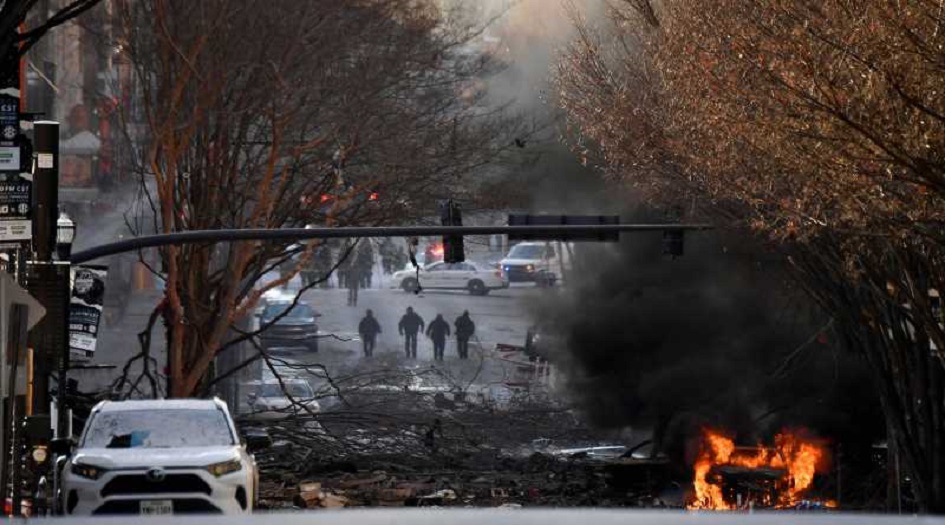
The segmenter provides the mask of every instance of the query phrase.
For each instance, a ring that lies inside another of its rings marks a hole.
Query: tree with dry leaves
[[[212,229],[301,227],[311,224],[335,226],[400,223],[429,214],[436,200],[457,192],[477,169],[495,160],[515,132],[515,121],[482,106],[475,82],[492,67],[469,43],[477,31],[457,13],[445,13],[432,1],[331,0],[323,2],[236,0],[188,1],[146,0],[122,2],[119,11],[121,40],[140,90],[141,121],[125,115],[126,134],[140,153],[132,168],[138,173],[150,210],[132,224],[138,233]],[[177,398],[201,392],[217,355],[252,336],[234,329],[249,316],[265,292],[286,282],[308,262],[322,242],[300,244],[252,242],[165,247],[160,252],[160,267],[155,269],[167,283],[164,316],[168,324],[169,394]],[[257,287],[260,276],[277,268],[288,269],[280,279]]]
[[[606,34],[579,22],[580,34],[559,64],[557,75],[560,99],[577,133],[592,143],[602,165],[619,180],[631,182],[659,202],[675,205],[688,199],[689,207],[733,226],[744,227],[779,242],[794,263],[802,283],[834,318],[848,345],[862,354],[871,367],[886,416],[889,438],[902,458],[921,510],[945,513],[945,385],[943,375],[945,335],[938,292],[943,288],[945,176],[945,99],[940,93],[945,75],[941,7],[935,2],[720,0],[710,2],[625,0],[614,3]]]

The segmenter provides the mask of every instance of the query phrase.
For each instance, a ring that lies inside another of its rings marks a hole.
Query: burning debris
[[[829,465],[829,458],[825,446],[815,440],[803,437],[801,433],[785,431],[775,436],[774,446],[736,447],[734,441],[720,432],[704,430],[699,456],[694,465],[694,498],[687,507],[691,509],[718,510],[736,510],[754,508],[771,508],[778,509],[808,506],[811,500],[804,496],[812,489],[816,474],[825,472]],[[836,506],[832,501],[818,502],[828,508]]]

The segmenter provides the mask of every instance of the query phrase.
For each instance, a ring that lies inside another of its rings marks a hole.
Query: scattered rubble
[[[450,467],[430,468],[436,465],[411,466],[391,463],[394,458],[361,459],[364,464],[386,464],[396,470],[329,471],[330,464],[315,466],[312,471],[321,471],[316,475],[307,475],[301,480],[284,472],[277,476],[271,471],[266,474],[260,492],[260,507],[273,509],[284,508],[317,509],[349,507],[437,507],[460,506],[493,507],[538,506],[584,506],[681,507],[681,500],[676,505],[663,500],[655,492],[668,481],[668,463],[658,460],[623,459],[607,462],[562,459],[536,452],[528,458],[495,457],[491,460],[461,464],[449,460]]]
[[[490,384],[466,384],[458,391],[455,379],[441,384],[442,372],[423,369],[392,376],[389,372],[365,370],[339,392],[339,403],[317,415],[319,432],[312,431],[301,418],[292,418],[265,425],[275,446],[256,455],[261,471],[260,508],[329,509],[355,507],[447,507],[451,506],[504,507],[529,506],[682,507],[682,498],[659,493],[671,482],[668,462],[623,455],[630,449],[600,442],[600,432],[587,427],[575,413],[540,390],[516,389],[503,386],[510,394],[500,403],[482,401],[495,397],[478,394],[494,390]]]

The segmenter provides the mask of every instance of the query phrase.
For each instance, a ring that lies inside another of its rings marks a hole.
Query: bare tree
[[[17,49],[19,56],[22,56],[47,33],[54,28],[67,22],[77,17],[96,6],[101,0],[71,0],[67,2],[59,9],[51,14],[44,14],[41,22],[21,32],[17,31],[35,8],[42,3],[38,0],[6,0],[0,3],[0,50]]]
[[[122,38],[134,69],[144,112],[142,132],[133,133],[136,123],[126,118],[128,134],[141,152],[135,166],[152,207],[150,222],[136,220],[137,230],[167,232],[192,229],[300,227],[309,224],[335,225],[382,224],[427,215],[434,201],[450,192],[511,144],[514,123],[480,105],[473,81],[489,71],[490,65],[470,44],[477,31],[458,17],[442,13],[433,2],[362,0],[317,2],[222,0],[198,3],[169,0],[126,2],[121,6]],[[197,393],[216,354],[230,344],[232,326],[249,314],[265,291],[284,283],[310,259],[319,242],[296,246],[243,242],[225,246],[197,245],[162,249],[160,271],[166,281],[171,396],[185,396]],[[292,269],[279,280],[260,287],[253,285],[262,274],[281,266]]]

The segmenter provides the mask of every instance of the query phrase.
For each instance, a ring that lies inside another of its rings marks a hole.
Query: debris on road
[[[397,471],[368,470],[352,472],[324,472],[316,481],[308,480],[292,484],[292,476],[279,481],[272,471],[268,473],[261,489],[261,506],[268,508],[292,508],[309,509],[355,507],[435,507],[458,506],[494,507],[509,506],[598,506],[667,507],[672,505],[661,500],[656,493],[668,477],[668,462],[627,460],[622,463],[607,464],[598,461],[566,460],[537,452],[528,458],[496,457],[491,461],[475,460],[460,464],[452,460],[449,468],[430,469],[431,465],[413,467],[394,463],[392,458],[362,459],[367,464],[386,464]]]

